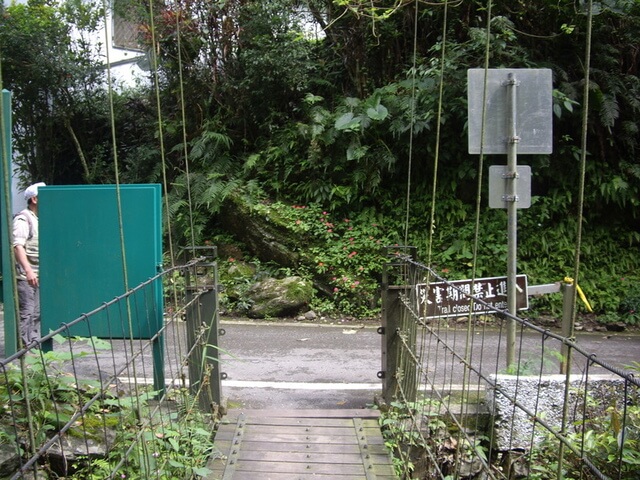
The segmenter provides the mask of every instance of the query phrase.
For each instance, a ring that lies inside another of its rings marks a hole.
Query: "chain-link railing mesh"
[[[191,278],[199,260],[169,269],[114,299],[49,333],[38,342],[0,361],[0,474],[1,478],[141,479],[199,478],[207,473],[206,465],[214,450],[212,434],[218,415],[219,389],[212,374],[217,357],[209,340],[211,329],[218,328],[214,304],[212,318],[201,317],[201,306],[206,295],[215,294],[215,273],[200,287],[186,284],[186,279]],[[90,334],[97,322],[104,322],[115,332],[153,331],[158,291],[163,286],[167,301],[160,328],[148,338],[129,338],[117,332],[111,338],[97,338]],[[72,333],[78,330],[90,332],[86,337],[77,337]]]
[[[451,282],[409,256],[401,255],[390,264],[383,282],[384,318],[389,370],[385,372],[386,417],[383,423],[390,445],[394,446],[404,478],[428,478],[457,479],[494,478],[499,479],[600,478],[630,479],[640,478],[640,429],[639,382],[627,368],[617,367],[582,349],[577,341],[495,308],[496,289],[505,286],[489,282]],[[506,332],[509,321],[515,329],[515,356],[512,364],[507,364]],[[629,358],[630,370],[635,359]]]

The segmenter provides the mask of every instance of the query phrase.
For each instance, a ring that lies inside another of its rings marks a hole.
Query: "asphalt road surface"
[[[376,331],[376,327],[347,324],[343,325],[323,325],[246,322],[223,322],[222,327],[227,333],[219,339],[223,352],[221,370],[227,377],[222,383],[222,393],[230,407],[259,408],[363,408],[373,403],[375,395],[381,393],[381,381],[376,377],[381,368],[381,337]]]
[[[366,408],[381,394],[382,384],[377,375],[383,368],[381,356],[382,336],[377,333],[377,326],[348,323],[338,325],[222,320],[220,327],[227,333],[219,338],[221,363],[221,371],[227,376],[222,382],[222,395],[229,408],[272,409],[305,409]],[[586,353],[592,353],[607,364],[620,369],[634,362],[640,362],[640,334],[627,332],[613,333],[580,333],[576,342]],[[110,349],[74,360],[73,371],[82,378],[95,379],[128,364],[131,354],[127,354],[128,341],[113,341]],[[518,348],[523,350],[520,358],[536,367],[545,356],[545,373],[558,373],[558,359],[552,352],[560,348],[559,341],[547,340],[541,355],[541,335],[531,331],[518,340]],[[486,330],[473,339],[473,362],[491,374],[504,357],[504,342],[497,331]],[[435,385],[448,385],[462,379],[462,363],[443,353],[442,343],[426,344],[432,340],[425,339],[425,352],[438,352],[439,357],[425,365],[425,369]],[[181,356],[172,343],[173,333],[167,332],[166,379],[175,378]],[[147,348],[138,363],[142,365],[128,375],[151,380],[153,362],[151,349]],[[456,349],[463,351],[466,332],[462,330],[447,330],[445,341],[456,344]],[[589,373],[608,373],[601,367],[593,364]],[[0,357],[4,352],[4,332],[0,328]],[[575,370],[580,373],[585,367],[576,361]],[[184,325],[180,323],[176,327],[183,331]],[[63,351],[68,346],[54,347]],[[101,366],[96,370],[96,359]]]
[[[223,350],[221,371],[228,376],[222,383],[222,393],[230,407],[259,408],[364,408],[381,392],[381,382],[376,375],[382,369],[381,356],[381,337],[374,326],[364,326],[351,324],[337,325],[293,324],[254,322],[227,322],[221,324],[226,333],[220,339],[220,346]],[[640,334],[618,333],[585,333],[578,336],[577,343],[585,351],[596,354],[599,359],[619,369],[640,359]],[[540,333],[523,336],[522,349],[524,359],[535,358],[540,348]],[[502,348],[498,332],[483,332],[484,340],[479,347],[488,357]],[[549,373],[557,373],[557,362],[549,362]],[[590,373],[607,373],[601,367],[593,366]],[[550,342],[545,348],[549,351],[555,347]],[[487,357],[486,364],[491,365],[492,360]]]

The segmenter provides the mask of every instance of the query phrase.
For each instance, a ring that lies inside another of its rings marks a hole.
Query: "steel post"
[[[507,81],[508,113],[507,183],[506,193],[508,222],[508,254],[507,277],[507,301],[508,311],[511,315],[515,315],[517,310],[516,290],[517,262],[517,149],[518,141],[516,121],[517,89],[518,82],[511,72]],[[507,349],[506,358],[508,367],[514,363],[515,357],[516,329],[515,321],[507,318],[507,340],[506,345]]]
[[[215,247],[199,247],[200,250],[213,250],[209,254],[212,258],[196,266],[196,270],[201,269],[205,270],[207,274],[198,276],[198,272],[188,273],[186,299],[189,306],[186,311],[187,351],[191,352],[188,365],[191,394],[197,395],[199,404],[204,412],[213,412],[221,403],[221,378],[218,341],[219,332],[218,315],[218,280],[217,263],[211,259],[216,255]],[[205,279],[205,285],[198,285],[203,278]]]
[[[561,329],[562,329],[562,337],[572,339],[574,335],[573,321],[575,292],[576,288],[574,283],[565,281],[562,285],[563,297],[563,312]],[[568,366],[569,352],[569,346],[563,343],[561,347],[561,358],[560,373],[564,374],[568,373],[569,365]]]

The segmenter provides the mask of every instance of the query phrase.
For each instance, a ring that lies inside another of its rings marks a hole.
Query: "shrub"
[[[268,216],[271,220],[290,232],[297,240],[297,248],[301,259],[297,274],[312,280],[316,288],[316,297],[311,306],[315,309],[329,313],[335,312],[362,317],[378,314],[380,305],[379,284],[383,267],[386,261],[385,247],[394,242],[395,236],[387,230],[373,211],[364,211],[352,218],[348,216],[337,216],[317,204],[305,205],[289,205],[279,202],[267,204],[260,204],[255,207],[256,213]]]

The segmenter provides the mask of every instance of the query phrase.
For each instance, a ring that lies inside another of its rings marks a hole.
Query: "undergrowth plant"
[[[138,416],[130,417],[131,421],[123,422],[119,427],[116,440],[107,457],[78,463],[80,467],[70,479],[97,480],[107,478],[116,473],[115,478],[142,480],[153,478],[161,480],[170,480],[178,478],[192,479],[205,477],[211,473],[206,465],[214,449],[211,418],[194,407],[194,401],[186,389],[174,391],[171,400],[175,401],[176,408],[161,412],[150,402],[159,392],[148,392],[140,396],[112,400],[109,405],[116,410],[129,403],[129,408],[143,410]],[[149,420],[141,422],[139,418]]]
[[[253,213],[266,216],[273,222],[290,232],[292,236],[298,240],[297,250],[300,257],[300,264],[297,273],[306,278],[312,279],[316,287],[317,295],[311,307],[321,312],[332,313],[339,312],[344,314],[365,317],[378,314],[380,305],[379,283],[383,266],[388,260],[385,253],[385,246],[397,243],[397,235],[384,225],[383,221],[372,211],[364,211],[353,217],[336,215],[316,204],[304,205],[290,205],[280,202],[256,204]]]
[[[507,260],[506,218],[504,212],[496,209],[483,211],[477,233],[471,212],[458,202],[440,200],[435,216],[432,235],[428,235],[430,203],[427,199],[416,200],[408,229],[408,238],[402,238],[405,228],[403,216],[390,213],[402,211],[398,200],[385,205],[384,210],[362,209],[357,213],[349,214],[315,203],[303,205],[264,201],[253,203],[253,214],[262,216],[287,234],[299,258],[299,265],[286,271],[313,282],[317,294],[311,306],[315,311],[366,317],[378,315],[380,311],[379,285],[384,266],[387,261],[385,247],[406,243],[417,248],[417,260],[428,265],[448,280],[506,276]],[[633,240],[626,237],[612,243],[608,229],[589,225],[583,233],[579,285],[595,315],[604,322],[623,322],[633,326],[640,322],[640,277],[635,273],[640,266],[640,259],[626,243]],[[535,198],[531,209],[521,215],[517,256],[518,273],[527,275],[529,286],[559,282],[574,275],[576,219],[552,216],[547,203]],[[243,273],[240,267],[233,268],[234,274],[222,280],[241,304],[243,294],[253,281],[269,270],[275,271],[278,267],[253,261],[255,268]],[[561,293],[531,297],[526,316],[534,318],[538,315],[561,317],[563,298]],[[577,305],[579,315],[590,313],[586,304],[580,300]],[[473,250],[478,234],[478,249]],[[221,262],[237,260],[229,258]]]
[[[40,352],[25,355],[21,360],[8,364],[0,379],[0,405],[4,405],[0,413],[0,443],[19,445],[26,445],[30,449],[40,445],[44,443],[50,433],[59,431],[99,390],[99,382],[87,380],[80,381],[68,374],[63,367],[65,363],[90,354],[88,350],[78,349],[74,352],[63,349],[59,351]],[[53,340],[57,343],[72,342],[76,343],[88,340],[92,345],[92,349],[110,349],[109,343],[96,338],[68,340],[58,335]],[[102,407],[98,401],[86,411],[87,415],[91,415]],[[77,421],[82,424],[84,416]]]
[[[575,433],[568,434],[568,440],[580,454],[579,455],[568,449],[563,462],[563,479],[576,479],[617,478],[623,480],[636,480],[640,474],[640,406],[628,406],[624,420],[620,409],[611,405],[606,411],[606,415],[589,421],[591,426],[578,424],[575,427]],[[545,480],[555,475],[557,467],[557,440],[552,439],[532,451],[529,477],[533,480]],[[582,458],[587,458],[605,477],[600,475],[585,467]],[[603,428],[594,429],[592,425],[599,425]]]
[[[76,455],[75,460],[67,465],[66,479],[101,480],[106,478],[171,480],[178,478],[200,478],[210,474],[205,465],[213,450],[213,428],[215,424],[211,417],[200,412],[195,401],[186,389],[171,390],[159,405],[160,393],[146,388],[137,389],[133,395],[110,391],[98,381],[83,380],[69,374],[68,363],[93,354],[97,350],[111,349],[109,342],[96,338],[65,338],[57,334],[53,340],[60,344],[71,344],[72,348],[47,351],[35,351],[27,354],[19,361],[8,364],[0,379],[0,445],[14,446],[24,459],[32,455],[54,435],[64,430],[65,436],[83,438],[87,442],[104,442],[113,434],[114,441],[106,441],[109,448],[105,457]]]
[[[416,464],[423,455],[425,450],[432,448],[437,441],[448,435],[447,425],[442,419],[439,414],[441,402],[429,399],[423,399],[407,403],[393,400],[382,412],[379,421],[387,449],[391,452],[396,473],[401,478],[411,474],[416,468]]]
[[[640,410],[638,391],[632,390],[629,396],[624,402],[613,402],[608,407],[590,395],[586,395],[587,414],[574,422],[570,431],[566,436],[568,445],[573,447],[565,449],[562,467],[563,479],[580,479],[613,478],[624,480],[640,479]],[[558,439],[550,434],[543,442],[531,451],[530,479],[535,480],[543,480],[556,475],[558,464]],[[627,367],[634,371],[640,370],[640,364],[635,362]],[[586,464],[585,459],[589,461],[590,467]]]
[[[632,277],[633,278],[624,277],[619,280],[623,288],[622,299],[619,304],[618,310],[621,320],[630,325],[636,325],[640,324],[640,279]]]

